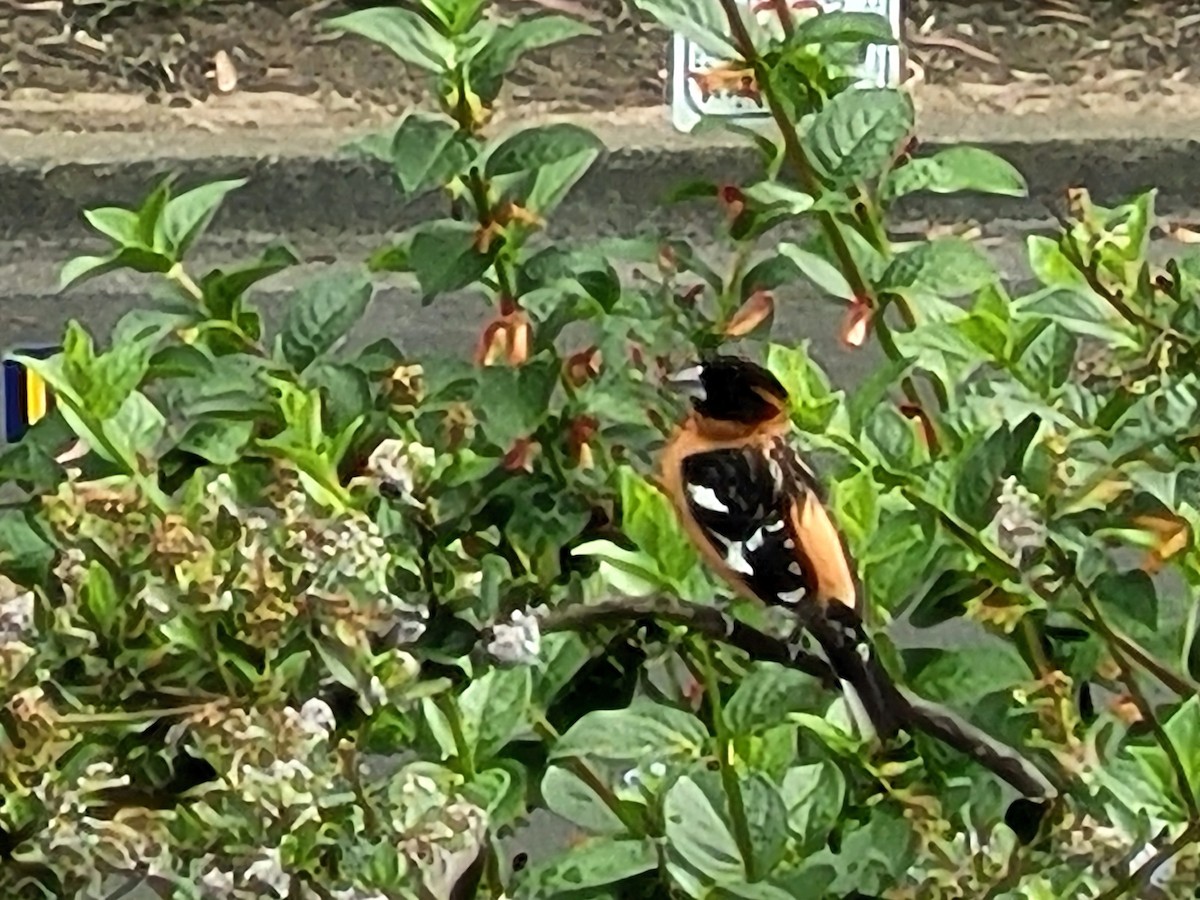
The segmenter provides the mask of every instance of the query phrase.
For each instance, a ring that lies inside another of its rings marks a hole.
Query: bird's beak
[[[678,371],[667,378],[672,387],[682,395],[695,400],[704,401],[706,394],[702,379],[702,367],[698,365],[692,365]]]

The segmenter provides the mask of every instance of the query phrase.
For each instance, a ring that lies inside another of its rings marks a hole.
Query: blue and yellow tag
[[[18,441],[32,425],[47,415],[54,407],[54,399],[43,379],[38,375],[15,360],[4,359],[0,387],[0,398],[3,402],[3,427],[1,437],[6,444]],[[18,354],[39,358],[46,358],[60,351],[58,347],[39,347],[14,350]]]

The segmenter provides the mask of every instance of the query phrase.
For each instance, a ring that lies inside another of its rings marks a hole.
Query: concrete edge
[[[395,194],[387,168],[345,154],[346,141],[379,125],[377,116],[366,124],[329,126],[329,118],[314,114],[283,124],[268,117],[257,127],[182,131],[166,128],[149,132],[36,133],[0,131],[0,240],[80,241],[88,236],[79,214],[84,206],[136,202],[159,175],[175,171],[187,182],[248,175],[250,184],[233,195],[213,226],[215,232],[288,234],[392,232],[439,213],[443,205],[435,195],[404,201]],[[1161,212],[1188,217],[1200,206],[1200,168],[1190,120],[1149,114],[1145,104],[1130,103],[1099,116],[1062,94],[1053,109],[1033,113],[967,112],[958,93],[923,85],[916,93],[922,153],[960,142],[986,147],[1009,159],[1029,180],[1029,199],[938,195],[907,198],[898,212],[900,220],[913,223],[968,221],[982,224],[1046,219],[1058,210],[1067,187],[1086,186],[1100,202],[1112,202],[1157,185]],[[653,107],[611,113],[549,114],[527,109],[500,117],[500,130],[535,122],[568,121],[593,129],[609,149],[554,216],[553,234],[584,239],[665,227],[676,233],[712,229],[712,210],[696,204],[663,209],[660,201],[675,185],[692,178],[737,183],[756,177],[755,154],[738,139],[720,131],[686,136],[671,129],[665,107]]]

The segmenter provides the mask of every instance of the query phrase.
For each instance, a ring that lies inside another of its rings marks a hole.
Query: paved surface
[[[231,196],[204,246],[206,256],[220,263],[239,259],[281,235],[309,259],[354,261],[387,241],[389,233],[440,212],[440,200],[432,195],[407,204],[398,200],[385,169],[346,156],[340,149],[359,130],[321,126],[319,117],[285,126],[267,118],[258,130],[185,130],[164,126],[152,133],[35,134],[0,131],[0,345],[55,339],[70,316],[102,331],[124,310],[144,298],[145,283],[125,275],[113,275],[56,295],[57,268],[70,256],[99,249],[80,217],[81,207],[109,203],[136,203],[159,173],[177,171],[185,182],[248,174],[251,183]],[[1048,113],[964,115],[960,99],[926,90],[919,95],[921,137],[927,150],[962,140],[989,146],[1012,161],[1030,181],[1030,199],[931,196],[903,204],[896,217],[901,230],[919,232],[931,222],[978,222],[990,238],[1002,271],[1010,278],[1023,279],[1023,234],[1049,227],[1067,186],[1086,185],[1101,202],[1114,202],[1153,183],[1160,186],[1159,209],[1181,220],[1199,219],[1200,171],[1191,122],[1136,109],[1126,115],[1096,116],[1061,101]],[[730,138],[680,135],[667,126],[662,108],[573,117],[597,132],[610,150],[553,217],[550,237],[583,243],[602,235],[630,235],[661,228],[706,244],[718,223],[713,207],[695,203],[663,208],[659,200],[685,177],[738,183],[754,177],[752,153]],[[386,332],[406,346],[464,352],[486,313],[478,296],[456,296],[423,309],[403,280],[384,286],[371,312],[370,334]],[[871,361],[868,353],[844,353],[835,340],[841,309],[796,289],[781,297],[782,334],[800,336],[800,322],[831,369],[851,378]],[[269,309],[286,302],[288,285],[304,270],[271,282],[264,293]]]

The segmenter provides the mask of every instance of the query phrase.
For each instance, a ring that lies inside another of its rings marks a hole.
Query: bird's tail
[[[860,731],[869,739],[872,732],[882,740],[888,740],[908,725],[911,706],[878,658],[859,617],[852,609],[841,604],[832,604],[825,615],[807,626],[825,654],[841,685],[850,713]]]

